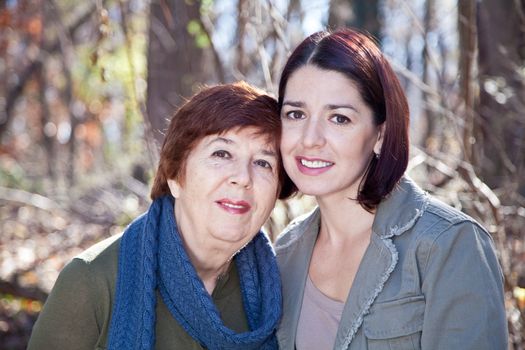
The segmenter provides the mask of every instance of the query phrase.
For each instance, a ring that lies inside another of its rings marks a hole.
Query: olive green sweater
[[[59,349],[78,350],[106,349],[118,267],[118,257],[121,234],[98,243],[82,253],[67,265],[60,274],[33,329],[27,350],[55,350]],[[212,298],[219,311],[226,326],[237,332],[249,331],[243,307],[238,273],[235,264],[231,264],[228,274],[219,280],[212,294]],[[156,349],[204,349],[187,334],[170,313],[158,292],[157,294]]]

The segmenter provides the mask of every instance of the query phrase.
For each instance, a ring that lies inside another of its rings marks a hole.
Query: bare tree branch
[[[8,129],[13,117],[13,109],[15,106],[17,101],[24,89],[28,81],[33,75],[42,65],[43,52],[46,54],[56,52],[60,47],[60,40],[57,38],[50,42],[44,43],[41,49],[41,53],[37,59],[33,61],[24,69],[22,71],[17,82],[6,94],[6,102],[4,111],[0,111],[3,115],[0,115],[0,140]],[[95,6],[93,3],[88,3],[80,16],[67,27],[68,35],[72,38],[78,30],[87,22],[92,18]]]

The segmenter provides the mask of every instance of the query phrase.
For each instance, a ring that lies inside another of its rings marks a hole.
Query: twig
[[[48,198],[38,194],[29,192],[23,190],[4,187],[0,186],[0,199],[5,201],[22,203],[22,204],[35,207],[50,212],[54,210],[61,209],[59,205],[54,201]]]
[[[0,280],[0,294],[8,294],[32,300],[37,300],[43,302],[45,301],[48,295],[47,293],[38,287],[25,287],[21,286],[18,282],[12,282],[4,281]]]

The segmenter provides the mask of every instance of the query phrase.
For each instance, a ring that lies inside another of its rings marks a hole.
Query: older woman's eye
[[[304,113],[303,113],[300,111],[290,111],[285,114],[286,118],[294,120],[304,119]]]
[[[255,161],[255,164],[264,168],[272,169],[272,165],[268,161],[260,159]]]
[[[227,151],[223,150],[217,150],[219,151],[214,151],[212,154],[212,156],[220,158],[231,158],[231,154]]]
[[[347,117],[343,115],[335,115],[330,118],[330,120],[333,122],[337,124],[347,124],[351,122],[350,118]]]

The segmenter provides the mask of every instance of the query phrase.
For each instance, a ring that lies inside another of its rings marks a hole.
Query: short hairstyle
[[[204,88],[183,105],[173,116],[168,127],[160,153],[160,159],[150,196],[154,200],[162,195],[171,193],[166,180],[175,179],[184,183],[186,160],[191,151],[201,139],[208,135],[221,134],[237,128],[255,127],[260,135],[266,136],[269,143],[273,144],[279,155],[278,177],[280,189],[277,197],[283,199],[291,195],[294,190],[293,184],[284,171],[279,151],[279,145],[281,133],[281,126],[277,101],[268,95],[244,82],[233,83]]]
[[[369,211],[375,209],[382,199],[390,193],[404,173],[408,164],[409,140],[408,136],[409,116],[409,109],[405,94],[397,77],[389,63],[373,40],[365,34],[353,29],[343,28],[332,33],[324,31],[313,34],[305,39],[293,52],[289,58],[282,73],[279,85],[279,110],[281,110],[287,83],[291,75],[301,67],[308,64],[326,70],[342,73],[354,83],[368,107],[373,111],[374,122],[377,126],[385,123],[385,132],[381,152],[378,159],[371,155],[371,161],[361,182],[357,200],[362,207]]]

